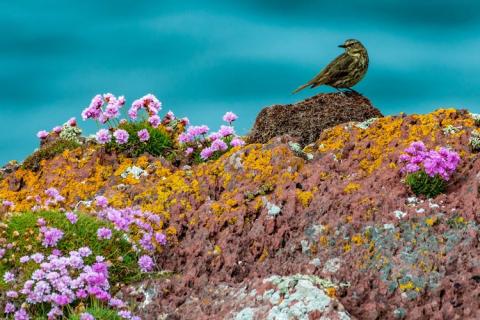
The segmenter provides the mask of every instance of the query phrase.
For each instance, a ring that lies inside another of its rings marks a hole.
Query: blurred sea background
[[[225,112],[232,111],[240,116],[235,128],[239,134],[247,133],[259,111],[267,105],[291,103],[321,92],[334,91],[324,87],[291,95],[292,90],[309,80],[342,51],[337,46],[350,37],[361,40],[369,51],[370,65],[367,75],[355,88],[369,98],[384,114],[425,113],[441,107],[467,108],[473,112],[480,111],[480,1],[449,1],[374,0],[364,1],[263,0],[219,1],[198,0],[104,1],[2,0],[0,4],[0,165],[12,159],[22,160],[38,146],[37,132],[44,129],[48,131],[75,115],[86,134],[96,132],[95,123],[82,123],[80,113],[96,93],[110,93],[127,96],[127,104],[147,93],[154,93],[163,103],[163,114],[171,109],[179,117],[188,116],[192,124],[207,124],[213,130],[217,129]]]

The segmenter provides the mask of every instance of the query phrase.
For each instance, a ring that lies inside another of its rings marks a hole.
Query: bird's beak
[[[346,46],[342,44],[342,45],[337,46],[341,48],[346,48]]]

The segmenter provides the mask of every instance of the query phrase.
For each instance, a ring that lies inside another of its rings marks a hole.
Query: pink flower
[[[55,126],[52,130],[54,132],[58,134],[62,132],[63,128],[64,127],[59,126]]]
[[[28,315],[28,314],[25,309],[22,308],[15,312],[14,317],[15,320],[28,320],[31,318]]]
[[[212,156],[215,151],[210,147],[205,147],[200,153],[201,158],[204,160],[206,160]]]
[[[104,227],[97,229],[97,237],[99,240],[110,239],[111,239],[112,233],[113,232],[109,229]]]
[[[237,118],[238,120],[238,116],[236,115],[232,112],[228,112],[223,116],[223,120],[226,122],[230,123],[236,120]]]
[[[228,148],[227,144],[222,140],[218,139],[218,140],[213,141],[210,148],[214,151],[226,151]]]
[[[141,142],[145,142],[149,140],[150,138],[150,137],[149,133],[147,129],[143,129],[139,131],[138,130],[137,134]]]
[[[22,256],[19,260],[19,262],[23,264],[28,262],[30,259],[30,257],[28,256]]]
[[[188,147],[185,151],[185,155],[187,155],[187,156],[193,153],[194,149],[190,147]]]
[[[7,272],[9,271],[5,272],[4,276],[3,277],[5,283],[9,283],[14,281],[15,279],[15,275],[11,272]]]
[[[48,137],[49,133],[47,131],[43,130],[42,130],[37,133],[37,137],[40,139],[44,139]]]
[[[38,264],[40,264],[44,259],[44,258],[43,254],[39,253],[34,253],[36,254],[31,255],[31,259]]]
[[[71,224],[76,224],[77,220],[78,222],[78,217],[75,213],[71,212],[66,212],[65,214],[67,219],[69,220]]]
[[[57,245],[58,241],[62,239],[64,234],[63,231],[60,230],[56,228],[44,227],[42,227],[40,231],[43,235],[43,238],[42,245],[47,248],[50,247],[54,247]]]
[[[111,119],[116,118],[119,116],[120,116],[119,106],[115,104],[108,104],[103,114],[106,118]]]
[[[246,145],[245,144],[245,143],[242,139],[235,137],[237,138],[232,139],[231,143],[230,141],[231,146],[235,147],[240,146]]]
[[[6,292],[6,296],[9,298],[17,298],[18,296],[18,292],[13,290],[10,290]]]
[[[212,133],[207,137],[212,141],[222,138],[223,136],[222,134],[218,132],[213,132],[215,133]]]
[[[234,128],[230,126],[226,126],[222,125],[219,131],[220,134],[224,137],[226,137],[230,135],[234,134]]]
[[[67,125],[72,126],[72,127],[77,125],[76,119],[77,118],[73,117],[71,118],[67,121]]]
[[[117,129],[113,134],[118,144],[124,144],[128,142],[129,136],[128,132],[125,130],[121,129]]]
[[[181,133],[178,137],[178,141],[181,143],[187,143],[193,141],[193,137],[190,134],[186,133]]]
[[[124,96],[119,96],[117,102],[117,103],[121,108],[125,103],[126,101]]]
[[[156,128],[160,125],[161,121],[160,117],[158,115],[154,115],[152,116],[151,116],[148,120],[152,127]]]
[[[106,208],[108,205],[108,199],[106,197],[102,196],[98,196],[94,199],[96,200],[96,205],[101,208]]]
[[[105,144],[111,141],[111,135],[109,131],[105,129],[100,129],[96,134],[96,138],[97,142],[101,144]]]
[[[124,319],[131,319],[132,316],[130,311],[124,310],[122,310],[117,313],[119,317],[123,318]]]
[[[3,207],[8,208],[6,209],[11,208],[14,206],[14,203],[8,200],[4,200],[2,203]]]
[[[141,271],[144,272],[148,272],[152,270],[153,270],[154,265],[153,261],[151,257],[147,255],[144,255],[140,257],[138,263]]]
[[[84,314],[83,312],[80,316],[80,320],[95,320],[95,318],[90,314],[86,312]]]
[[[138,110],[132,109],[131,109],[128,112],[127,111],[128,115],[132,120],[136,120],[136,119],[138,115]]]
[[[15,312],[15,306],[11,303],[10,302],[6,304],[5,307],[4,313],[6,313],[6,314]]]
[[[185,126],[189,125],[190,124],[190,120],[186,117],[185,117],[181,119],[180,118],[180,122]]]
[[[167,119],[172,120],[176,119],[176,118],[173,112],[172,111],[168,111],[165,117]]]
[[[166,245],[167,241],[166,235],[162,233],[158,232],[155,235],[155,239],[157,243],[162,245]]]

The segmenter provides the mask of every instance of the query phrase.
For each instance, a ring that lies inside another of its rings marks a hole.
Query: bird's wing
[[[354,60],[349,54],[343,53],[336,58],[330,63],[314,78],[308,83],[313,88],[323,84],[328,83],[332,79],[336,79],[344,77],[348,75],[350,71],[350,67]]]

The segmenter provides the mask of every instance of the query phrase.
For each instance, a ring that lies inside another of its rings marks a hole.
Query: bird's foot
[[[355,90],[351,88],[346,88],[347,92],[356,94],[362,96],[363,96],[362,94]]]

